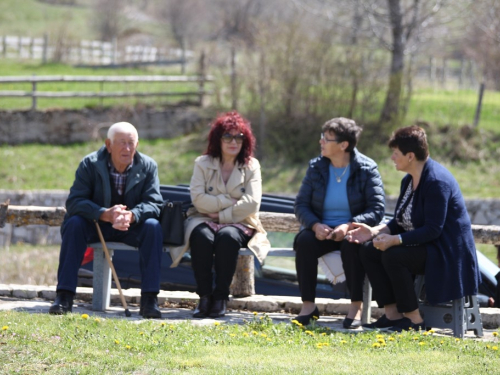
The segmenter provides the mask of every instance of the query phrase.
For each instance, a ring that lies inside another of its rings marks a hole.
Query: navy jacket
[[[480,277],[470,219],[458,183],[450,172],[437,162],[429,158],[425,164],[418,186],[414,194],[411,217],[414,230],[406,232],[398,225],[395,219],[391,220],[388,224],[392,234],[400,233],[404,244],[409,246],[419,244],[427,244],[427,258],[425,271],[426,287],[426,295],[429,302],[434,304],[477,294]],[[396,208],[401,204],[401,199],[412,180],[411,175],[407,175],[402,179],[400,194]]]
[[[385,196],[381,176],[374,161],[354,149],[351,153],[350,162],[350,172],[347,184],[347,195],[352,216],[349,221],[364,223],[371,226],[378,225],[384,216]],[[295,201],[294,209],[296,217],[304,228],[312,229],[313,225],[319,222],[322,224],[324,203],[329,176],[330,159],[323,157],[317,157],[311,161]]]
[[[70,216],[79,215],[90,220],[98,220],[101,215],[111,205],[111,187],[108,163],[109,154],[105,146],[100,149],[84,157],[76,172],[75,179],[66,202],[67,211],[63,225]],[[135,216],[136,223],[144,222],[147,218],[158,218],[163,200],[159,186],[158,170],[156,162],[151,158],[136,151],[132,168],[128,173],[124,196],[124,203]]]

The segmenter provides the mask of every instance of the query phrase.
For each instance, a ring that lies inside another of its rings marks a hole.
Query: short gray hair
[[[133,125],[127,122],[119,122],[112,125],[111,126],[108,130],[107,134],[107,138],[111,140],[112,142],[114,137],[117,132],[127,133],[131,133],[136,136],[135,137],[138,142],[139,138],[137,130]]]

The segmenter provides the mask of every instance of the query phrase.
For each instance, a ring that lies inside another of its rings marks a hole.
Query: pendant
[[[341,181],[341,177],[338,177],[337,175],[336,179],[337,183],[340,183]]]

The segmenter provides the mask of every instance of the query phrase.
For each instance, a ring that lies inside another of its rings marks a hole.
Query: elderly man
[[[105,240],[125,243],[139,248],[141,279],[141,315],[145,318],[161,318],[161,313],[158,307],[157,296],[159,291],[162,244],[162,233],[158,218],[163,200],[160,191],[157,164],[153,159],[137,151],[138,141],[138,133],[134,126],[124,121],[111,126],[108,131],[105,147],[84,157],[77,169],[75,179],[66,203],[67,213],[61,228],[62,240],[58,272],[57,296],[49,311],[52,314],[63,314],[71,311],[77,284],[77,275],[88,243],[99,241],[95,223],[98,222]]]

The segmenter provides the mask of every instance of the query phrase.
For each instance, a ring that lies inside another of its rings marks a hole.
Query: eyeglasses
[[[237,144],[242,144],[245,136],[241,133],[236,135],[232,135],[228,133],[222,135],[221,140],[226,143],[230,143],[234,140],[235,140]]]
[[[333,142],[340,143],[343,141],[335,139],[330,139],[326,138],[324,133],[321,133],[321,140],[327,143],[329,142]]]

